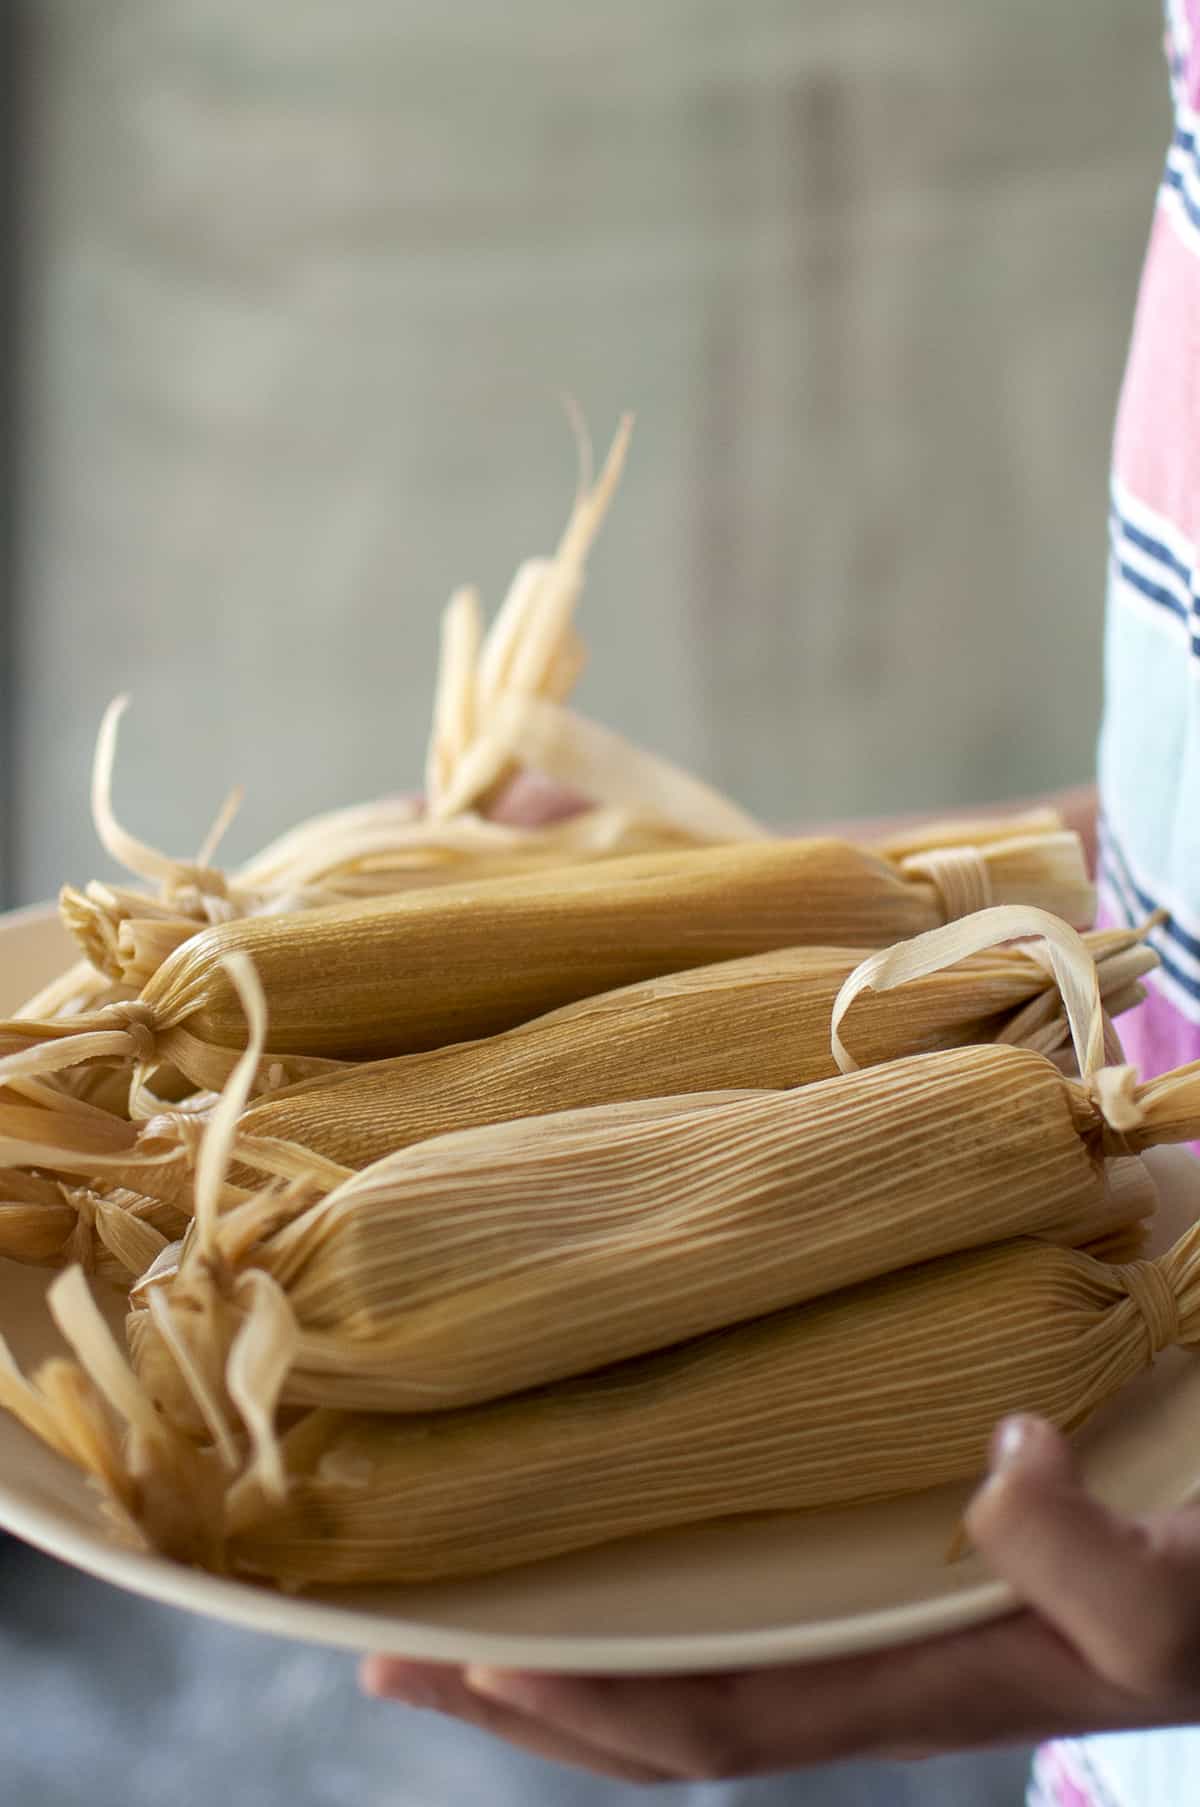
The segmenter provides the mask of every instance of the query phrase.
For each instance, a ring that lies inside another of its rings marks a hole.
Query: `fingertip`
[[[409,1706],[426,1707],[437,1704],[439,1689],[438,1684],[445,1679],[436,1668],[398,1658],[375,1654],[366,1656],[359,1666],[360,1687],[370,1697],[400,1702]]]
[[[552,826],[579,813],[587,807],[587,799],[577,792],[533,771],[525,770],[513,777],[488,811],[490,819],[500,824],[532,828]]]
[[[1018,1471],[1048,1473],[1053,1472],[1063,1478],[1074,1473],[1073,1455],[1067,1439],[1047,1420],[1031,1414],[1014,1414],[1002,1420],[993,1434],[989,1452],[989,1474],[992,1478]]]
[[[474,1693],[492,1701],[523,1711],[535,1709],[539,1698],[538,1678],[534,1675],[491,1667],[483,1664],[471,1664],[464,1671],[464,1683]]]
[[[964,1516],[964,1526],[972,1542],[986,1544],[991,1537],[1002,1535],[1008,1530],[1011,1518],[1027,1510],[1031,1491],[1041,1493],[1048,1488],[1058,1491],[1076,1485],[1077,1476],[1073,1453],[1068,1440],[1049,1422],[1035,1415],[1019,1414],[1004,1419],[995,1429],[989,1452],[988,1475],[971,1500]]]
[[[369,1697],[382,1698],[386,1691],[386,1660],[376,1655],[368,1655],[361,1659],[358,1669],[358,1682],[361,1691]]]

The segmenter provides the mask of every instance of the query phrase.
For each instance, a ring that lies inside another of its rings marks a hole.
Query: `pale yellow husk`
[[[263,1172],[280,1174],[280,1142],[295,1145],[292,1175],[335,1184],[326,1162],[357,1170],[418,1141],[466,1128],[671,1092],[791,1088],[836,1074],[828,1028],[834,999],[860,959],[854,950],[799,948],[684,972],[584,1000],[497,1036],[359,1067],[271,1094],[248,1107],[239,1122],[232,1181],[243,1190],[261,1182]],[[999,1039],[1052,1054],[1067,1045],[1067,1025],[1050,972],[1023,948],[985,951],[909,986],[903,1011],[870,991],[857,1000],[848,1031],[864,1066],[938,1048]],[[194,1163],[208,1112],[195,1109],[162,1114],[140,1125],[91,1127],[69,1118],[56,1145],[50,1124],[43,1145],[22,1148],[25,1162],[162,1198],[190,1213]],[[1108,1009],[1124,1009],[1141,997],[1139,980],[1157,961],[1135,932],[1103,931],[1084,937],[1099,971],[1102,999]],[[16,1128],[0,1102],[0,1159],[10,1159]],[[305,1149],[319,1157],[307,1165],[298,1156]]]
[[[356,1170],[415,1142],[462,1129],[641,1097],[729,1089],[789,1089],[835,1075],[827,1028],[833,999],[860,956],[848,949],[795,948],[687,971],[582,1000],[495,1036],[366,1066],[277,1092],[250,1105],[239,1124],[240,1184],[251,1184],[255,1138],[291,1141]],[[903,1013],[870,994],[860,1001],[851,1028],[861,1065],[874,1065],[912,1053],[997,1039],[1052,1053],[1067,1045],[1067,1028],[1057,993],[1046,970],[1017,948],[977,956],[909,988]],[[1126,1009],[1142,996],[1139,979],[1155,965],[1155,955],[1132,933],[1106,931],[1085,938],[1098,965],[1106,1008]],[[169,1140],[171,1119],[145,1125],[145,1145],[154,1153]]]
[[[1114,1267],[1037,1240],[1019,1240],[949,1257],[648,1357],[494,1404],[422,1418],[314,1412],[281,1437],[260,1439],[242,1476],[223,1488],[217,1457],[194,1456],[205,1478],[197,1485],[186,1454],[127,1373],[108,1373],[79,1300],[60,1301],[60,1313],[97,1384],[75,1369],[71,1395],[0,1372],[0,1402],[101,1481],[146,1542],[178,1557],[296,1589],[323,1584],[435,1581],[496,1571],[641,1533],[738,1516],[889,1498],[979,1473],[994,1423],[1013,1411],[1036,1412],[1069,1431],[1078,1427],[1168,1346],[1200,1340],[1200,1230],[1192,1230],[1161,1260]],[[261,1350],[243,1356],[270,1388],[276,1374]],[[121,1417],[135,1420],[133,1459],[117,1434]],[[90,1449],[77,1429],[84,1411],[100,1431]]]
[[[241,1318],[228,1302],[231,1275],[262,1268],[283,1287],[300,1331],[285,1389],[287,1401],[406,1411],[459,1406],[590,1369],[951,1251],[1029,1232],[1070,1243],[1092,1242],[1153,1210],[1154,1189],[1137,1160],[1106,1164],[1076,1125],[1081,1092],[1041,1055],[1005,1045],[925,1054],[788,1092],[757,1094],[690,1114],[623,1122],[613,1105],[469,1131],[417,1144],[356,1174],[273,1235],[245,1244],[235,1215],[214,1225],[209,1254],[193,1257],[187,1243],[177,1273],[157,1283],[185,1342],[192,1324],[221,1322],[227,1344]],[[131,1319],[131,1347],[156,1401],[187,1422],[187,1394],[148,1314]]]
[[[82,1018],[76,1024],[15,1022],[0,1025],[0,1080],[50,1073],[85,1060],[126,1059],[138,1074],[167,1063],[204,1089],[223,1085],[242,1045],[243,1013],[224,963],[231,953],[251,959],[266,993],[271,1037],[255,1083],[262,1089],[316,1076],[335,1061],[377,1059],[495,1033],[582,997],[694,966],[800,944],[870,947],[919,933],[974,908],[979,899],[1036,905],[1077,921],[1089,918],[1093,900],[1077,835],[1053,833],[999,840],[982,848],[912,856],[896,866],[838,840],[770,840],[640,856],[298,914],[235,920],[201,932],[170,955],[137,999]]]
[[[1077,1245],[1104,1239],[1148,1214],[1153,1189],[1136,1161],[1111,1161],[1154,1105],[1154,1127],[1139,1127],[1140,1145],[1195,1132],[1200,1119],[1200,1079],[1187,1073],[1139,1090],[1121,1069],[1102,1069],[1105,1041],[1097,970],[1082,939],[1058,920],[1032,909],[993,909],[867,960],[845,980],[831,1014],[834,1053],[853,1066],[841,1035],[849,1003],[869,989],[885,991],[1015,935],[1035,936],[1061,990],[1083,1077],[1069,1081],[1044,1055],[1011,1046],[968,1047],[907,1058],[786,1092],[759,1093],[666,1119],[620,1117],[635,1107],[600,1107],[441,1136],[378,1162],[263,1239],[210,1211],[187,1241],[176,1274],[163,1274],[129,1325],[134,1357],[156,1400],[183,1424],[189,1417],[177,1353],[199,1325],[210,1366],[214,1333],[229,1341],[242,1322],[233,1293],[242,1273],[263,1270],[285,1293],[297,1334],[282,1396],[290,1402],[390,1410],[451,1409],[604,1365],[951,1251],[1030,1232]],[[1173,1098],[1165,1127],[1160,1102]]]

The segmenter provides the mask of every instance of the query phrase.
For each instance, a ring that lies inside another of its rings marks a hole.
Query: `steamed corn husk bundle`
[[[1168,1347],[1200,1343],[1200,1230],[1193,1229],[1162,1259],[1112,1267],[1080,1252],[1025,1238],[942,1259],[652,1355],[493,1404],[410,1418],[314,1411],[277,1438],[268,1411],[254,1413],[250,1439],[225,1455],[194,1449],[160,1416],[107,1334],[75,1272],[58,1282],[54,1313],[83,1363],[52,1362],[28,1383],[8,1363],[0,1368],[0,1403],[101,1483],[123,1536],[183,1560],[297,1589],[320,1584],[435,1581],[484,1574],[641,1533],[740,1516],[884,1499],[977,1474],[996,1420],[1013,1411],[1035,1412],[1073,1431]],[[240,1350],[239,1383],[270,1388],[279,1374],[263,1346]]]
[[[363,849],[367,830],[340,831],[336,818],[319,817],[304,826],[312,863],[321,875],[330,863],[339,871],[338,884],[298,883],[299,852],[292,857],[287,880],[256,889],[207,867],[202,876],[209,889],[200,890],[198,869],[188,869],[188,881],[156,898],[130,886],[92,880],[83,890],[65,885],[59,899],[61,918],[86,955],[86,967],[115,992],[137,993],[172,953],[206,925],[248,916],[275,916],[413,890],[500,876],[531,874],[588,861],[752,837],[732,819],[718,821],[715,806],[709,834],[664,822],[640,820],[633,811],[595,806],[556,824],[525,828],[466,814],[445,824],[432,823],[416,804],[401,801],[372,806],[371,838],[389,850],[373,857]],[[339,853],[347,837],[353,841],[354,855]],[[189,891],[195,896],[189,914],[181,907]]]
[[[1155,1191],[1139,1161],[1103,1162],[1077,1130],[1068,1083],[1045,1057],[1004,1046],[921,1056],[792,1092],[761,1094],[687,1116],[614,1123],[611,1107],[471,1131],[414,1146],[355,1175],[274,1233],[245,1245],[246,1222],[236,1212],[216,1224],[211,1249],[186,1242],[178,1268],[139,1293],[129,1332],[137,1363],[157,1401],[181,1417],[190,1411],[176,1353],[181,1346],[218,1370],[245,1314],[232,1298],[240,1275],[263,1271],[282,1289],[298,1332],[283,1395],[288,1402],[405,1411],[450,1408],[541,1384],[817,1296],[876,1274],[1019,1232],[1084,1244],[1147,1216]]]
[[[409,1411],[456,1408],[578,1373],[812,1298],[896,1268],[1017,1234],[1087,1244],[1137,1222],[1153,1208],[1153,1187],[1139,1162],[1103,1157],[1179,1137],[1200,1113],[1200,1079],[1185,1073],[1127,1096],[1125,1070],[1098,1072],[1105,1051],[1096,970],[1079,936],[1038,911],[993,911],[895,955],[932,964],[947,937],[1045,934],[1086,1079],[1070,1082],[1045,1056],[1013,1046],[966,1047],[899,1060],[790,1091],[749,1094],[705,1109],[707,1097],[568,1112],[439,1137],[380,1161],[261,1235],[252,1205],[219,1216],[219,1190],[197,1188],[197,1216],[177,1264],[137,1291],[128,1331],[137,1367],[158,1405],[194,1429],[188,1374],[202,1371],[217,1418],[227,1353],[246,1324],[250,1276],[263,1278],[292,1329],[281,1394],[288,1403]],[[234,1145],[240,1104],[232,1084],[206,1136],[201,1159]],[[876,955],[847,980],[833,1014],[835,1032],[866,972],[888,978]],[[260,1057],[261,999],[246,998],[254,1032],[241,1066],[243,1088]]]
[[[254,1141],[289,1141],[356,1170],[416,1142],[462,1129],[638,1098],[733,1089],[790,1089],[832,1076],[838,1071],[828,1043],[833,1000],[861,956],[850,949],[792,948],[669,975],[585,999],[491,1037],[360,1067],[273,1093],[249,1106],[239,1125],[238,1144],[247,1162],[239,1183],[250,1184]],[[1024,951],[1005,949],[974,957],[910,987],[903,1016],[869,993],[859,1000],[851,1028],[861,1065],[874,1065],[909,1054],[995,1039],[1054,1053],[1068,1045],[1067,1024],[1049,973]],[[1105,931],[1084,938],[1097,965],[1105,1008],[1114,1016],[1141,1000],[1140,980],[1157,959],[1136,933]],[[146,1144],[161,1151],[178,1119],[146,1125]]]
[[[733,1089],[788,1089],[836,1074],[829,1036],[830,1015],[839,990],[861,959],[855,950],[797,948],[684,972],[583,1000],[497,1036],[367,1065],[273,1093],[249,1106],[239,1121],[231,1183],[240,1188],[263,1183],[256,1156],[275,1172],[280,1142],[298,1151],[292,1173],[306,1172],[299,1151],[315,1153],[309,1176],[319,1183],[328,1177],[328,1161],[357,1171],[409,1145],[461,1129],[638,1098]],[[1054,1054],[1068,1044],[1068,1029],[1051,973],[1027,951],[1011,947],[973,955],[950,970],[925,975],[909,988],[903,1013],[872,992],[858,998],[850,1023],[857,1054],[865,1066],[936,1048],[1000,1040]],[[98,1135],[76,1116],[63,1120],[57,1142],[51,1122],[41,1143],[16,1140],[20,1127],[0,1102],[0,1157],[154,1195],[190,1212],[195,1159],[208,1111],[174,1111],[137,1125],[104,1123]],[[1104,1008],[1114,1015],[1142,998],[1139,980],[1156,962],[1136,932],[1104,931],[1083,938],[1097,965]],[[21,1246],[7,1246],[0,1217],[0,1250],[24,1258]],[[64,1260],[75,1246],[62,1238]]]
[[[495,1402],[400,1418],[320,1410],[282,1432],[279,1407],[307,1340],[285,1273],[248,1256],[306,1220],[269,1230],[269,1212],[286,1202],[266,1195],[221,1218],[216,1210],[224,1166],[265,1035],[260,997],[241,968],[252,1038],[204,1139],[196,1221],[176,1271],[169,1255],[139,1290],[144,1312],[159,1325],[213,1446],[196,1447],[182,1422],[127,1365],[73,1270],[53,1290],[54,1313],[82,1363],[52,1362],[28,1385],[8,1363],[0,1368],[0,1399],[35,1431],[101,1482],[122,1532],[182,1559],[295,1587],[326,1582],[435,1579],[482,1573],[634,1533],[740,1514],[885,1497],[975,1472],[995,1418],[1011,1410],[1038,1410],[1069,1429],[1079,1424],[1163,1348],[1200,1339],[1200,1230],[1159,1261],[1104,1264],[1041,1239],[994,1242],[677,1343],[674,1347]],[[995,913],[866,961],[845,984],[832,1015],[838,1062],[851,1067],[849,1006],[864,986],[885,990],[972,946],[1042,927],[1066,1004],[1083,1079],[1069,1083],[1054,1071],[1078,1145],[1127,1150],[1194,1134],[1200,1106],[1200,1065],[1141,1087],[1127,1069],[1105,1069],[1096,975],[1076,937],[1027,913]],[[663,1103],[650,1101],[587,1115],[661,1134]],[[699,1095],[680,1101],[680,1120],[696,1126],[761,1099],[708,1100]],[[525,1284],[496,1306],[490,1328],[530,1319],[539,1303]],[[834,1084],[869,1085],[883,1075],[953,1059],[936,1053],[809,1088],[810,1098]],[[848,1213],[860,1207],[864,1154],[843,1134]],[[1110,1189],[1146,1195],[1139,1161],[1109,1158]],[[946,1115],[985,1165],[992,1155],[953,1097]],[[665,1278],[657,1241],[643,1239],[639,1277]],[[1027,1049],[955,1050],[959,1057],[1038,1062]],[[909,1153],[923,1166],[934,1125],[919,1113]],[[569,1117],[475,1134],[479,1137],[570,1127]],[[650,1284],[642,1310],[662,1314],[664,1288]],[[441,1293],[445,1315],[462,1321],[453,1287]],[[184,1312],[193,1314],[200,1341],[179,1333]],[[169,1297],[190,1267],[191,1297]],[[727,1244],[727,1278],[741,1266]]]
[[[1093,899],[1077,835],[1055,833],[999,839],[992,845],[914,855],[895,865],[839,840],[772,840],[630,857],[527,876],[407,893],[354,906],[236,920],[200,932],[169,956],[136,1000],[65,1022],[0,1024],[0,1081],[58,1071],[87,1059],[126,1060],[136,1082],[161,1066],[178,1069],[198,1088],[219,1088],[233,1069],[243,1038],[243,1010],[225,963],[230,954],[250,958],[266,992],[271,1031],[257,1083],[266,1089],[328,1071],[330,1061],[369,1060],[493,1034],[581,997],[690,967],[806,943],[869,947],[918,933],[990,901],[1030,903],[1077,921],[1089,918]]]

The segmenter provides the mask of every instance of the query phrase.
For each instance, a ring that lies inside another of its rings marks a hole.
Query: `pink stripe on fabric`
[[[1200,1058],[1200,1026],[1187,1020],[1164,995],[1150,985],[1145,1002],[1120,1017],[1116,1028],[1129,1061],[1136,1066],[1143,1078],[1151,1078]]]
[[[1116,427],[1113,471],[1131,495],[1172,523],[1193,542],[1200,540],[1200,252],[1183,241],[1165,206],[1160,206],[1153,228]]]
[[[1191,43],[1184,75],[1184,90],[1191,109],[1200,109],[1200,0],[1185,0],[1184,11],[1190,31]]]
[[[1188,1020],[1151,982],[1146,982],[1146,997],[1144,1002],[1117,1019],[1117,1031],[1128,1061],[1145,1080],[1200,1059],[1200,1024]],[[1097,927],[1128,927],[1118,913],[1105,905],[1103,897]],[[1189,1144],[1193,1153],[1200,1157],[1200,1142]]]
[[[1069,1772],[1065,1758],[1054,1745],[1042,1747],[1036,1754],[1033,1776],[1026,1807],[1101,1807],[1096,1796],[1079,1785]]]

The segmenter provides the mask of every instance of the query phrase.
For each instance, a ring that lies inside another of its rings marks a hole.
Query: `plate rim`
[[[288,1595],[102,1541],[102,1534],[67,1523],[54,1510],[37,1507],[0,1482],[0,1526],[42,1551],[98,1579],[145,1598],[260,1633],[310,1644],[448,1663],[478,1662],[500,1667],[584,1674],[684,1673],[812,1662],[904,1645],[992,1620],[1019,1609],[1019,1601],[1007,1583],[994,1580],[925,1602],[752,1631],[656,1636],[587,1637],[506,1633],[438,1626],[388,1613],[370,1613],[311,1594]]]

